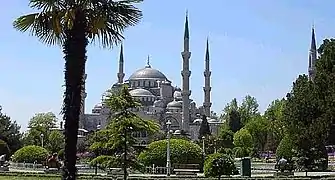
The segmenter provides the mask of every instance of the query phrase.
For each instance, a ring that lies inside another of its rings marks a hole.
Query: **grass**
[[[0,180],[60,180],[60,177],[30,177],[14,176],[0,176]]]

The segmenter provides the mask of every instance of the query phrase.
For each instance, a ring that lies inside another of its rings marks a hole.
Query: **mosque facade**
[[[181,88],[172,85],[172,81],[167,78],[165,74],[151,66],[149,56],[146,66],[137,70],[125,80],[124,65],[125,61],[123,55],[123,46],[121,46],[117,77],[118,81],[111,88],[118,88],[124,84],[128,85],[131,95],[135,98],[140,101],[142,106],[136,110],[137,114],[144,119],[151,119],[160,124],[162,130],[166,130],[166,122],[171,121],[171,129],[177,134],[182,132],[186,132],[192,140],[198,139],[199,129],[202,121],[201,116],[206,115],[212,134],[218,133],[218,127],[222,124],[211,110],[211,84],[210,57],[208,39],[206,45],[204,75],[204,101],[201,106],[197,106],[195,102],[191,99],[190,80],[191,73],[189,64],[191,56],[189,27],[188,16],[186,16],[183,44],[183,51],[181,52],[182,60],[182,68],[181,73],[182,81]],[[102,101],[93,108],[91,113],[84,113],[86,92],[83,93],[83,101],[82,114],[80,118],[80,130],[87,132],[96,130],[98,127],[105,128],[109,121],[109,117],[111,113],[109,109],[105,107]],[[148,139],[146,133],[139,133],[136,137],[139,139],[141,144],[146,144]]]

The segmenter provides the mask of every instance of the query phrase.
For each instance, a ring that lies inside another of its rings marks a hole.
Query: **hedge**
[[[12,161],[15,162],[24,163],[22,162],[29,163],[35,163],[33,162],[40,163],[45,162],[45,159],[46,161],[48,155],[48,151],[44,148],[39,146],[31,145],[30,146],[26,146],[16,151],[13,156]]]
[[[200,164],[202,160],[202,150],[199,145],[196,144],[190,141],[181,139],[171,139],[170,142],[170,150],[171,163],[174,164]],[[147,166],[152,166],[153,163],[156,166],[166,167],[167,145],[167,140],[159,140],[161,141],[156,141],[149,144],[147,150],[143,151],[138,157],[139,162]]]

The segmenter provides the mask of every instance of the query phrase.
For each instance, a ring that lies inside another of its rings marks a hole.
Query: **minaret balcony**
[[[191,56],[191,52],[187,51],[182,52],[181,54],[183,58],[183,60],[189,60],[189,59]]]
[[[206,93],[206,91],[211,91],[211,87],[203,87],[203,89]]]
[[[181,73],[182,77],[190,77],[191,73],[191,71],[187,70],[182,70]]]
[[[211,76],[211,71],[204,71],[204,76],[207,77]]]
[[[212,103],[210,102],[204,102],[203,105],[203,107],[211,107]]]
[[[182,90],[181,95],[185,97],[186,95],[186,97],[191,95],[191,90],[186,91],[188,90]]]

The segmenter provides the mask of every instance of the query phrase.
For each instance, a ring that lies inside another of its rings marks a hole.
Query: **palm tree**
[[[38,13],[34,13],[22,16],[16,19],[13,24],[14,28],[23,32],[29,31],[43,42],[49,45],[57,44],[62,46],[65,60],[65,88],[62,112],[65,123],[65,158],[63,172],[63,179],[70,180],[75,179],[76,169],[76,149],[78,129],[78,124],[82,99],[86,58],[86,47],[90,41],[93,42],[97,41],[104,47],[112,47],[120,42],[123,38],[123,32],[127,27],[136,25],[142,17],[142,12],[133,5],[142,2],[142,0],[30,0],[30,7],[38,10]]]

